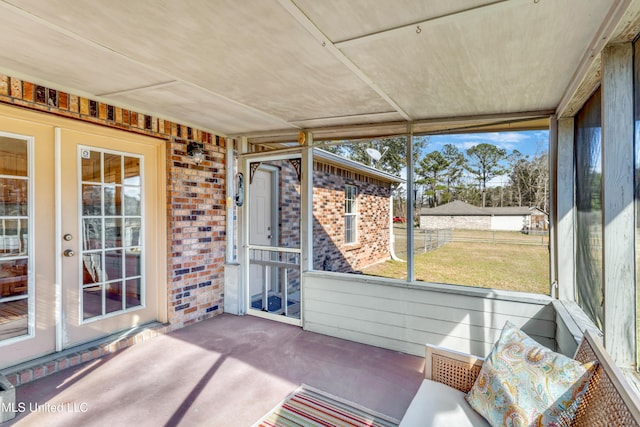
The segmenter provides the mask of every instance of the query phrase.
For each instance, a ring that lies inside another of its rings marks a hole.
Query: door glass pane
[[[97,151],[91,151],[87,149],[83,149],[81,153],[82,161],[82,181],[95,182],[101,182],[101,153]]]
[[[110,313],[124,309],[123,307],[122,282],[118,281],[119,282],[113,282],[106,284],[106,312]]]
[[[122,246],[122,218],[106,218],[105,221],[105,248],[114,248]]]
[[[26,141],[14,138],[0,136],[0,175],[23,177],[28,177],[28,154]]]
[[[121,215],[121,206],[122,208],[121,193],[122,187],[113,187],[109,186],[104,188],[105,208],[105,215]]]
[[[126,308],[134,307],[140,305],[142,300],[141,295],[141,279],[132,279],[126,281]]]
[[[124,161],[124,184],[127,185],[140,186],[140,176],[141,172],[140,165],[140,159],[125,156]]]
[[[124,246],[130,247],[133,246],[139,246],[141,243],[141,238],[140,234],[141,226],[141,219],[126,219],[125,224]]]
[[[27,255],[28,225],[28,220],[18,219],[0,219],[0,258],[11,257],[18,255]]]
[[[13,216],[28,216],[28,180],[22,179],[0,178],[0,194],[2,197],[2,203],[0,203],[0,215]]]
[[[0,297],[4,298],[6,297],[25,296],[28,292],[28,260],[24,258],[18,259],[4,261],[0,261]]]
[[[125,215],[130,216],[141,216],[141,189],[138,187],[125,187]]]
[[[98,216],[102,215],[102,190],[101,186],[91,185],[83,185],[82,196],[82,211],[84,216]]]
[[[102,249],[102,218],[83,218],[83,250]]]
[[[28,334],[28,299],[23,299],[5,302],[0,302],[0,340],[16,337]]]
[[[126,251],[126,256],[125,273],[127,277],[132,277],[141,275],[142,273],[140,262],[140,253],[138,252],[138,248],[133,248]]]
[[[98,285],[93,286],[85,287],[82,294],[83,300],[83,319],[87,319],[98,316],[102,316],[102,286]]]
[[[122,278],[122,250],[116,250],[114,251],[106,251],[105,254],[106,276],[106,280],[118,279]]]
[[[141,236],[145,222],[141,216],[143,193],[141,185],[142,175],[141,162],[139,158],[112,152],[108,153],[93,149],[82,149],[80,153],[88,159],[83,161],[82,176],[92,182],[84,182],[82,187],[83,205],[82,231],[85,241],[83,246],[82,263],[82,303],[89,305],[83,307],[85,320],[111,314],[115,314],[142,305],[143,270],[141,266],[144,255],[144,248]],[[88,174],[90,169],[101,173]],[[132,296],[124,298],[124,294]],[[100,209],[104,203],[104,210]]]
[[[100,283],[104,280],[103,276],[103,272],[102,251],[97,253],[84,253],[82,257],[83,266],[83,284],[87,285],[90,284]]]
[[[104,170],[104,183],[121,184],[122,182],[122,156],[114,154],[104,153],[104,161],[105,165]]]
[[[31,195],[29,191],[31,175],[29,168],[29,141],[22,139],[0,135],[0,341],[29,334],[29,302],[31,290],[31,281],[29,275],[31,262],[28,243],[31,220],[29,213]]]

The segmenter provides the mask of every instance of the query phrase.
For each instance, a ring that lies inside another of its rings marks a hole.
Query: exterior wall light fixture
[[[187,155],[192,158],[192,159],[195,164],[199,164],[203,161],[205,157],[204,151],[202,145],[194,142],[189,142],[187,149]]]

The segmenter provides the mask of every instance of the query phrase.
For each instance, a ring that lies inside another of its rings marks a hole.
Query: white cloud
[[[526,155],[536,153],[540,147],[538,143],[543,141],[545,144],[548,139],[548,131],[526,131],[518,132],[514,131],[512,132],[497,132],[466,134],[442,135],[432,137],[430,147],[432,149],[441,149],[444,144],[452,144],[464,151],[472,147],[481,143],[488,143],[509,151],[517,150]]]
[[[487,182],[487,187],[490,188],[502,186],[506,186],[509,182],[510,178],[506,175],[501,175],[493,178]]]

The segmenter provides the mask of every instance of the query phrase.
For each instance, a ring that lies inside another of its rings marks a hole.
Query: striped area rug
[[[275,408],[253,426],[256,427],[340,427],[344,426],[355,427],[398,427],[399,421],[340,398],[310,387],[303,384]]]

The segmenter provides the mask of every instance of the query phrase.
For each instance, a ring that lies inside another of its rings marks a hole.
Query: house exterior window
[[[345,243],[347,244],[356,243],[357,239],[357,187],[350,185],[345,185]]]

